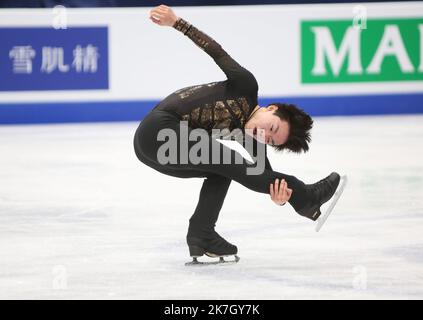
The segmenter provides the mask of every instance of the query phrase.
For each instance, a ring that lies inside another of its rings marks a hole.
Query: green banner
[[[423,80],[423,18],[414,18],[412,19],[369,19],[363,27],[353,25],[352,20],[327,20],[301,21],[301,83],[369,82],[394,81],[410,81]]]

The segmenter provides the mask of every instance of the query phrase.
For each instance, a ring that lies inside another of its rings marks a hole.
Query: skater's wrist
[[[191,26],[191,24],[187,21],[180,17],[177,17],[177,18],[172,27],[181,32],[184,34],[186,34]]]

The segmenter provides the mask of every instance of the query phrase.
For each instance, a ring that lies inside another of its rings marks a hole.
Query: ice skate
[[[189,249],[190,255],[194,260],[185,264],[187,265],[203,265],[218,264],[237,263],[240,259],[237,255],[238,250],[236,246],[230,243],[223,238],[215,231],[208,236],[203,238],[187,235],[187,242]],[[219,258],[219,261],[198,261],[198,258],[204,255],[213,258]],[[229,260],[225,260],[224,257],[229,257],[234,255],[234,259]]]
[[[315,221],[320,217],[321,213],[320,209],[322,205],[332,198],[336,191],[340,182],[340,176],[337,172],[332,172],[329,176],[313,184],[306,185],[307,191],[309,193],[310,201],[306,206],[297,212],[301,215]]]
[[[347,183],[347,176],[345,175],[341,177],[341,180],[337,189],[333,197],[331,202],[324,215],[323,215],[317,220],[316,231],[317,232],[320,230],[333,210],[337,202],[342,194]]]

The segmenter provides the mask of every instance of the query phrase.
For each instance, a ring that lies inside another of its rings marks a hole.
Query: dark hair
[[[310,149],[308,144],[311,140],[311,136],[310,131],[313,125],[313,121],[311,117],[301,109],[296,106],[292,104],[282,103],[271,103],[267,106],[274,105],[279,108],[272,113],[276,115],[281,119],[286,121],[289,123],[290,129],[289,135],[287,140],[284,144],[273,146],[276,151],[281,151],[287,149],[295,153],[307,152]]]

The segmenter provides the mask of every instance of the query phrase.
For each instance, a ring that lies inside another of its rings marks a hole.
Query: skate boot
[[[325,203],[332,198],[340,182],[340,176],[337,172],[332,172],[329,176],[313,184],[306,185],[307,191],[309,195],[310,200],[308,204],[303,208],[297,212],[301,215],[306,217],[314,221],[318,219],[321,214],[320,207]]]
[[[195,236],[188,234],[186,238],[187,243],[189,248],[190,255],[193,259],[193,261],[185,265],[200,264],[214,264],[232,262],[238,262],[240,258],[236,255],[238,251],[237,247],[227,241],[216,232],[212,231],[206,236],[201,237]],[[200,262],[196,259],[204,255],[206,255],[213,258],[218,257],[220,261],[214,262]],[[235,256],[235,260],[228,261],[223,259],[227,256]]]

